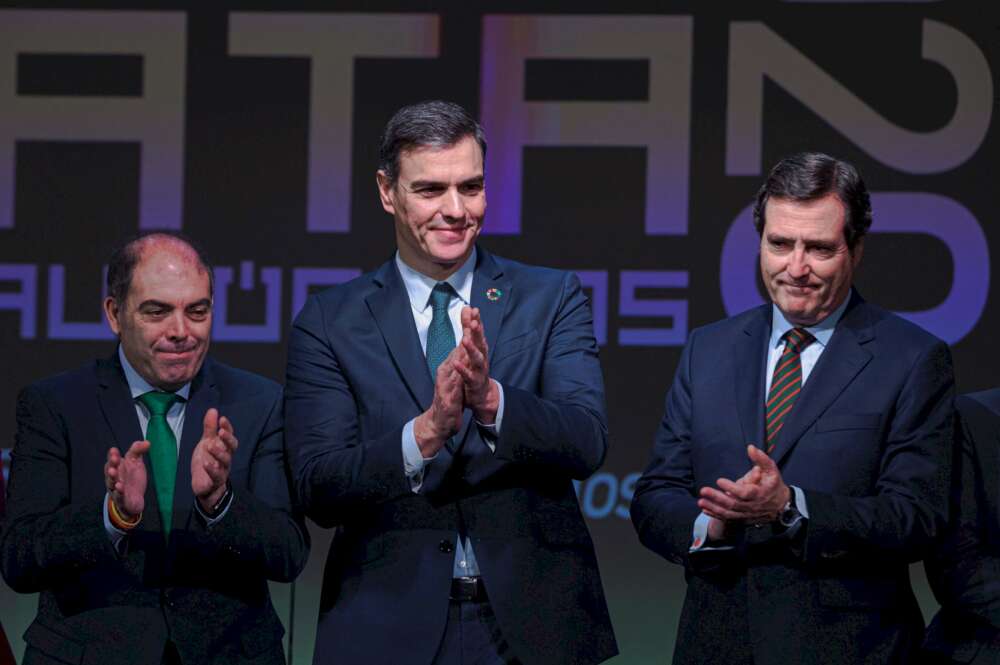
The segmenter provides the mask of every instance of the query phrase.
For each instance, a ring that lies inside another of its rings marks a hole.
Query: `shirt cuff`
[[[493,379],[489,379],[496,385],[499,395],[498,406],[494,424],[484,424],[477,420],[476,423],[481,433],[486,444],[491,452],[495,453],[496,447],[496,441],[500,434],[504,410],[504,392],[501,384]]]
[[[126,535],[126,532],[117,528],[111,523],[108,505],[110,498],[110,493],[106,493],[102,506],[103,524],[114,548],[120,552],[120,545]]]
[[[411,491],[418,493],[422,485],[424,466],[437,457],[424,458],[421,453],[414,434],[414,418],[405,424],[402,431],[401,441],[403,460],[404,473],[410,483]]]
[[[689,553],[701,551],[713,551],[730,550],[734,547],[729,545],[708,546],[708,527],[711,518],[706,513],[701,513],[696,519],[694,523],[693,530],[692,543],[689,549]]]
[[[798,486],[791,486],[795,496],[795,504],[796,508],[803,518],[810,519],[804,492]]]
[[[194,502],[196,511],[205,522],[208,527],[213,526],[223,519],[231,505],[234,492],[231,488],[228,488],[224,499],[225,503],[220,512],[215,517],[210,517],[202,510],[200,503],[196,498]]]

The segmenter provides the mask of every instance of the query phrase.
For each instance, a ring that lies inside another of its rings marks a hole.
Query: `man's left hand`
[[[192,455],[191,466],[192,490],[204,512],[209,515],[225,494],[232,457],[239,445],[230,422],[226,417],[220,417],[217,409],[211,408],[206,412],[203,422],[203,434]]]
[[[463,334],[455,367],[462,377],[465,406],[473,410],[476,420],[484,424],[495,424],[497,411],[499,407],[499,390],[494,382],[489,378],[488,346],[478,308],[463,307],[461,314]]]
[[[751,444],[748,448],[748,456],[753,466],[750,472],[738,481],[721,478],[717,481],[718,489],[704,486],[700,491],[699,508],[711,517],[725,521],[738,521],[751,524],[759,524],[775,520],[791,498],[791,489],[785,484],[775,463],[768,455]]]

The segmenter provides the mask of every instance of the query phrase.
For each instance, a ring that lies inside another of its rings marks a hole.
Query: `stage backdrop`
[[[778,1],[745,3],[645,2],[461,2],[369,0],[365,2],[252,2],[207,10],[204,3],[38,3],[0,8],[0,447],[13,442],[15,394],[24,384],[114,351],[100,312],[104,263],[116,242],[141,229],[180,229],[203,242],[216,266],[217,286],[213,353],[225,361],[282,381],[289,325],[308,294],[376,267],[393,252],[392,222],[377,202],[374,175],[378,132],[398,106],[429,98],[455,99],[480,115],[490,142],[486,171],[489,206],[483,246],[506,257],[576,271],[589,289],[607,388],[612,448],[604,467],[578,489],[596,543],[624,663],[668,662],[684,588],[682,571],[640,548],[626,515],[636,479],[644,466],[681,349],[691,329],[761,303],[749,204],[768,167],[788,152],[823,150],[856,163],[873,193],[875,220],[857,284],[866,298],[901,313],[951,343],[961,392],[1000,384],[998,297],[991,291],[991,255],[1000,245],[997,212],[997,75],[1000,38],[996,2]],[[310,566],[294,586],[274,587],[293,663],[311,663],[320,578],[330,535],[315,528]],[[1,588],[0,617],[18,651],[37,599]],[[935,609],[919,567],[913,567],[926,613]]]

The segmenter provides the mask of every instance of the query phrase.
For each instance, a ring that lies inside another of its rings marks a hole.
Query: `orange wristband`
[[[113,500],[109,494],[108,503],[109,518],[112,525],[121,530],[126,531],[133,529],[140,523],[142,516],[142,512],[132,521],[126,520],[119,512]]]

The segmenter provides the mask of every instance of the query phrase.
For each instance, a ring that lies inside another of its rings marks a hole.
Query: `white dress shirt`
[[[427,335],[434,311],[430,304],[430,295],[438,281],[413,269],[402,260],[397,250],[395,261],[406,288],[421,347],[426,354]],[[448,312],[457,344],[461,342],[462,336],[461,312],[463,307],[470,306],[475,263],[477,254],[474,248],[470,256],[462,266],[445,280],[454,289],[457,297],[450,300]],[[413,492],[418,493],[422,486],[424,469],[437,457],[423,458],[413,432],[415,418],[404,425],[401,439],[405,475],[409,480]],[[479,571],[470,540],[458,537],[456,541],[456,553],[454,569],[454,577],[479,575]],[[504,408],[503,386],[494,381],[499,391],[499,403],[494,425],[476,423],[483,435],[483,439],[491,452],[495,452],[495,439],[499,434],[502,423]]]

